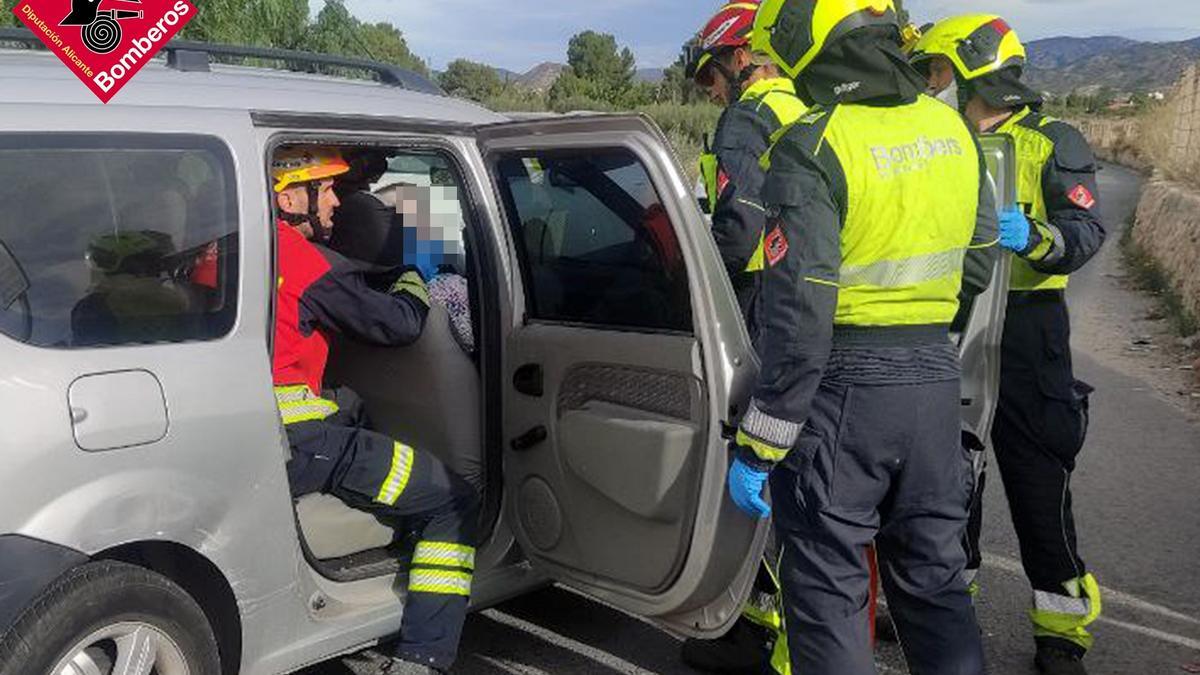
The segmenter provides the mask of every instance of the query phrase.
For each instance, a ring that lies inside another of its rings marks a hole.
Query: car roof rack
[[[419,93],[442,95],[446,94],[437,84],[414,72],[395,65],[372,60],[274,48],[233,45],[185,40],[171,40],[161,50],[166,54],[168,67],[184,72],[209,72],[212,56],[263,59],[283,62],[293,69],[303,72],[312,72],[315,66],[332,66],[367,71],[375,74],[381,83]],[[0,42],[18,42],[40,47],[45,46],[35,34],[24,28],[0,28]]]

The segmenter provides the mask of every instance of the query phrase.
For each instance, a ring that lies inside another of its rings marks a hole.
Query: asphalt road
[[[1122,271],[1117,240],[1134,210],[1141,178],[1125,169],[1109,166],[1101,174],[1102,203],[1111,241],[1096,261],[1074,278],[1070,292],[1074,318],[1077,376],[1094,385],[1091,432],[1073,485],[1082,555],[1105,589],[1104,614],[1094,627],[1097,645],[1086,661],[1092,675],[1164,675],[1200,671],[1200,426],[1164,390],[1156,375],[1170,365],[1148,365],[1123,346],[1147,301],[1121,286]],[[456,675],[540,674],[594,674],[679,675],[696,672],[678,662],[679,640],[639,621],[560,589],[549,589],[474,615],[468,621]],[[1033,646],[1025,613],[1031,594],[1020,568],[1017,544],[998,477],[993,470],[987,496],[983,547],[986,555],[978,610],[985,637],[990,674],[1032,675]],[[878,653],[880,673],[907,673],[896,645],[882,644]],[[332,663],[319,670],[320,675],[349,675],[362,670],[354,664]]]

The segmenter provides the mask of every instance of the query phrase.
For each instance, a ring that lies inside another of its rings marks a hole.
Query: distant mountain
[[[500,78],[502,82],[519,82],[522,76],[522,74],[506,69],[497,67],[493,67]]]
[[[1030,61],[1026,71],[1026,80],[1036,88],[1058,94],[1066,94],[1074,91],[1093,92],[1105,87],[1120,92],[1166,91],[1176,82],[1188,66],[1200,60],[1200,38],[1179,42],[1151,43],[1112,37],[1093,38],[1053,38],[1031,42],[1028,46]]]
[[[1069,37],[1053,37],[1032,42],[1027,45],[1031,66],[1047,69],[1060,68],[1075,62],[1094,56],[1107,53],[1137,44],[1139,41],[1119,37],[1104,36],[1087,38]]]
[[[636,71],[635,80],[639,82],[646,82],[656,84],[662,81],[664,77],[665,68],[640,68]]]
[[[565,64],[550,62],[544,62],[523,73],[519,73],[499,67],[493,67],[503,82],[511,82],[530,90],[542,92],[548,91],[561,74],[570,67]],[[657,83],[663,80],[665,68],[640,68],[635,75],[635,81]]]
[[[534,67],[517,78],[516,82],[523,87],[536,91],[543,92],[548,91],[558,78],[569,66],[560,63],[544,62]]]

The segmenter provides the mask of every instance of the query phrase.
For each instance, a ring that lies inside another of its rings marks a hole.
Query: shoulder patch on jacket
[[[1082,184],[1078,184],[1075,188],[1069,191],[1067,195],[1068,200],[1077,206],[1086,210],[1090,210],[1097,204],[1094,196],[1086,186]]]
[[[774,227],[764,240],[764,257],[767,263],[770,267],[774,267],[785,258],[789,249],[789,245],[781,224],[778,221],[774,223]]]

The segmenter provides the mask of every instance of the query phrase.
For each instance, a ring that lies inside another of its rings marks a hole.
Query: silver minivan
[[[276,271],[267,160],[281,144],[317,143],[385,151],[390,167],[375,188],[416,185],[434,196],[434,210],[463,229],[474,348],[466,351],[450,332],[445,309],[436,307],[418,344],[397,350],[335,343],[329,376],[361,393],[379,429],[438,456],[481,488],[486,508],[472,607],[478,608],[556,582],[684,635],[713,636],[730,626],[747,594],[766,533],[724,497],[728,441],[758,368],[734,296],[692,189],[660,130],[644,116],[596,115],[514,120],[442,94],[418,77],[380,66],[378,82],[210,63],[210,49],[175,42],[165,60],[148,65],[109,105],[101,105],[52,54],[0,48],[0,560],[0,675],[288,673],[394,635],[404,609],[405,539],[388,526],[325,495],[290,498],[284,466],[289,453],[272,389],[271,348]],[[1004,284],[1000,282],[966,309],[956,330],[964,355],[964,448],[982,451],[995,403]],[[989,159],[1003,195],[1011,152],[1003,138],[988,140]]]

